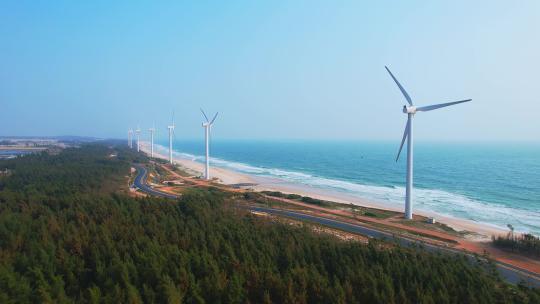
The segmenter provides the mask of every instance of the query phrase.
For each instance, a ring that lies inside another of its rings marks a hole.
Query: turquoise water
[[[506,229],[506,224],[512,224],[517,230],[540,235],[540,144],[514,143],[503,144],[443,143],[420,143],[415,144],[415,172],[414,187],[415,209],[429,211],[490,224]],[[213,165],[245,173],[280,178],[293,182],[324,189],[328,189],[403,207],[405,178],[405,153],[398,163],[394,161],[398,147],[396,143],[384,142],[301,141],[223,141],[213,140],[212,145],[212,161]],[[176,155],[203,162],[204,141],[177,141],[175,145]],[[167,142],[161,142],[160,150],[165,148]]]

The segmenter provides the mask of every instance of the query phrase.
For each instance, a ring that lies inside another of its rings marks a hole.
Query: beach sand
[[[216,167],[210,167],[210,174],[212,178],[217,178],[218,182],[226,185],[243,184],[255,184],[250,188],[256,191],[279,191],[285,193],[292,193],[324,200],[341,203],[394,211],[403,212],[402,208],[400,208],[392,204],[365,199],[331,190],[317,188],[290,182],[281,179],[244,174],[230,170]],[[490,240],[492,235],[502,235],[507,233],[507,231],[494,226],[469,220],[456,218],[435,213],[417,210],[414,214],[435,218],[437,221],[447,225],[458,231],[466,231],[475,233],[468,238],[480,241],[486,241]],[[174,163],[190,174],[197,176],[202,176],[204,169],[204,164],[189,159],[174,157]],[[141,142],[141,150],[149,155],[150,153],[150,142]],[[154,151],[154,157],[168,160],[168,156]]]

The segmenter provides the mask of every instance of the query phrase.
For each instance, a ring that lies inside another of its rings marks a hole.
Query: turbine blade
[[[413,106],[413,103],[410,97],[406,91],[388,68],[388,67],[385,66],[386,69],[397,85],[401,91],[405,98],[408,102],[410,106]]]
[[[463,100],[459,101],[446,103],[433,105],[421,107],[419,107],[415,110],[417,111],[429,111],[444,107],[445,107],[457,104],[471,101],[473,99],[466,99],[468,100]]]
[[[210,125],[213,124],[213,123],[217,117],[219,113],[220,112],[216,112],[215,116],[213,118],[210,123]]]
[[[205,118],[208,123],[209,121],[209,120],[207,116],[203,110],[201,109],[203,108],[200,109]]]
[[[396,158],[396,163],[399,160],[400,154],[402,150],[404,143],[408,135],[408,133],[410,122],[410,117],[409,119],[408,117],[407,122],[404,132],[400,147]]]

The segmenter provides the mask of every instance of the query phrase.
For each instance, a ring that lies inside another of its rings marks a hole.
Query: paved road
[[[137,175],[134,181],[134,186],[138,188],[142,191],[148,194],[150,194],[156,196],[174,199],[178,198],[178,196],[156,190],[147,185],[146,181],[147,173],[147,169],[141,166],[137,165],[135,165],[135,167],[137,171]]]
[[[248,209],[255,211],[267,213],[316,223],[349,232],[361,234],[373,238],[390,240],[398,243],[403,246],[413,246],[422,245],[426,250],[434,252],[444,252],[454,254],[465,254],[473,263],[477,258],[473,255],[464,253],[454,249],[423,243],[419,241],[413,240],[403,237],[395,236],[389,233],[366,227],[323,217],[309,215],[302,213],[285,210],[271,208],[250,206]],[[540,288],[540,276],[526,270],[520,269],[508,264],[500,262],[496,262],[496,266],[499,272],[504,279],[515,284],[521,281],[525,282],[530,286]],[[177,196],[155,190],[146,184],[146,180],[147,170],[141,166],[135,166],[138,173],[134,183],[140,190],[149,194],[157,196],[175,199]]]

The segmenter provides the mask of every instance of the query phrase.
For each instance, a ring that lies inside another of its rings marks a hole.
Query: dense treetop
[[[0,303],[69,303],[73,302],[104,303],[222,303],[344,303],[540,303],[540,291],[505,284],[493,273],[460,257],[432,254],[420,249],[408,249],[374,243],[364,245],[315,234],[306,228],[300,228],[256,218],[243,210],[235,207],[237,198],[214,189],[193,189],[176,201],[154,198],[131,198],[120,189],[125,188],[131,162],[146,160],[126,149],[95,144],[66,150],[59,155],[37,154],[0,162],[0,168],[10,168],[13,174],[0,178]]]

